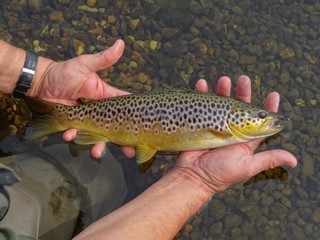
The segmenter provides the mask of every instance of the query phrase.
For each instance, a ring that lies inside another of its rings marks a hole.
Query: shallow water
[[[133,1],[115,0],[88,1],[95,4],[91,7],[77,1],[26,1],[34,4],[29,6],[22,1],[1,1],[0,6],[0,37],[18,46],[35,50],[38,54],[57,60],[64,60],[83,53],[93,53],[104,49],[112,44],[118,37],[126,41],[126,50],[121,60],[110,69],[100,72],[100,76],[111,84],[133,92],[146,92],[165,84],[172,86],[193,87],[197,79],[206,78],[214,90],[217,79],[224,74],[235,80],[240,74],[247,74],[253,79],[256,88],[261,83],[278,92],[292,104],[294,113],[286,131],[262,144],[261,149],[281,148],[290,151],[298,158],[299,164],[295,169],[279,169],[259,175],[249,184],[240,183],[219,194],[183,228],[177,239],[320,239],[320,176],[319,172],[320,162],[320,111],[319,107],[320,95],[319,63],[320,51],[320,2],[311,0],[299,1],[279,0],[275,1],[225,0],[221,1],[195,0],[182,1],[174,0],[139,0]],[[124,170],[128,191],[127,201],[134,197],[162,176],[174,163],[175,156],[159,156],[145,174],[140,175],[134,160],[125,158],[117,147],[112,147],[112,151],[120,162]],[[4,154],[19,153],[21,144],[15,139],[10,139],[9,144],[0,143],[0,149]],[[255,102],[261,102],[260,89],[254,92]],[[49,145],[58,142],[55,138],[45,144]]]

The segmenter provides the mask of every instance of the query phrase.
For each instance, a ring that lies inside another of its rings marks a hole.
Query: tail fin
[[[26,97],[25,100],[28,106],[32,113],[32,119],[28,126],[25,128],[23,138],[26,139],[35,139],[54,133],[66,130],[62,123],[66,115],[63,116],[63,111],[67,106],[59,104],[49,102],[35,98],[30,97]]]

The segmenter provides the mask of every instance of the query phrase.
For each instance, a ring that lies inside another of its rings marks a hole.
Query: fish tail
[[[32,120],[24,130],[23,137],[25,139],[37,139],[44,136],[63,131],[67,129],[63,123],[67,115],[62,113],[66,110],[67,106],[61,104],[53,103],[38,99],[39,98],[26,97],[25,100],[28,106],[32,113]]]

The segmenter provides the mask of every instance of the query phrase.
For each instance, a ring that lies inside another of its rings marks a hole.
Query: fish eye
[[[267,112],[263,111],[262,111],[258,112],[258,114],[259,118],[263,119],[267,117]]]

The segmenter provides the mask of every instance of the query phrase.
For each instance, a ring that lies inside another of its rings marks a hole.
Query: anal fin
[[[75,143],[83,145],[87,145],[94,144],[98,142],[109,142],[109,139],[104,136],[98,135],[95,133],[84,131],[79,131],[74,141]]]
[[[151,159],[155,154],[157,150],[153,149],[146,145],[141,144],[139,145],[138,145],[136,149],[137,153],[137,163],[140,164],[144,163]]]

